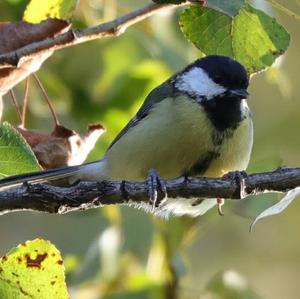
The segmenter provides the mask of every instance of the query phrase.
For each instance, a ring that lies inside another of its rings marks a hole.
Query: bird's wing
[[[169,81],[167,81],[162,84],[151,91],[145,100],[143,104],[136,114],[119,133],[112,142],[108,148],[108,150],[125,134],[141,120],[147,116],[154,105],[155,104],[160,102],[174,93],[174,89],[173,84]]]

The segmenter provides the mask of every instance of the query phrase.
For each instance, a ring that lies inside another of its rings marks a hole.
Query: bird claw
[[[22,187],[23,187],[28,191],[32,190],[31,189],[32,183],[31,185],[29,181],[25,181],[22,183]]]
[[[149,203],[150,203],[152,207],[152,211],[154,211],[156,207],[159,207],[160,203],[166,199],[167,197],[167,189],[165,183],[165,181],[161,178],[156,170],[152,169],[150,169],[148,173],[148,187]],[[158,190],[162,192],[163,197],[159,197],[158,194]]]
[[[230,172],[224,175],[223,178],[233,181],[239,186],[239,194],[240,198],[244,198],[246,194],[245,193],[245,180],[248,176],[246,172],[244,171],[232,171],[234,172]]]

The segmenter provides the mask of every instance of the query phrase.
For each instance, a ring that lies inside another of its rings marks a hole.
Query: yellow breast
[[[163,178],[173,178],[181,175],[188,170],[198,161],[206,157],[209,152],[215,150],[216,147],[213,142],[214,128],[203,109],[198,103],[185,99],[183,95],[177,98],[168,98],[157,104],[151,111],[148,116],[141,120],[139,124],[133,127],[114,144],[107,153],[105,158],[107,161],[104,172],[106,177],[117,180],[144,180],[147,176],[148,170],[152,168],[156,169]],[[245,169],[249,161],[252,144],[252,123],[250,117],[242,122],[232,135],[232,136],[224,141],[219,149],[221,156],[211,163],[208,169],[205,173],[206,176],[220,176],[229,171]]]

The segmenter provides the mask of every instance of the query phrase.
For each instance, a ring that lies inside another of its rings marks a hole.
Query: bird
[[[221,177],[233,171],[244,171],[247,167],[250,159],[253,142],[253,125],[251,112],[247,104],[249,79],[248,73],[242,64],[232,58],[219,55],[208,55],[193,62],[151,91],[136,114],[120,132],[112,142],[101,160],[80,165],[60,168],[34,173],[17,175],[0,180],[0,189],[13,187],[25,182],[32,183],[66,180],[71,184],[78,180],[93,181],[113,180],[144,181],[148,178],[149,170],[154,170],[153,174],[157,174],[157,178],[170,179],[183,176]],[[173,215],[177,216],[188,215],[194,217],[202,215],[217,204],[221,205],[223,201],[219,199],[191,198],[187,199],[175,198],[167,198],[155,204],[154,213],[161,216]],[[150,203],[137,206],[148,211],[152,210]]]

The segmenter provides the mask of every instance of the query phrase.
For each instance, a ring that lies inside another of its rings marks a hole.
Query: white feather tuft
[[[161,211],[173,215],[177,216],[188,215],[194,217],[196,217],[204,214],[210,209],[215,206],[217,202],[216,199],[205,199],[200,203],[197,205],[193,205],[193,203],[198,199],[196,198],[191,198],[187,199],[179,198],[168,198],[165,203],[160,206]]]
[[[156,207],[153,211],[153,206],[148,203],[141,202],[137,203],[130,201],[124,205],[127,205],[139,209],[141,209],[148,213],[152,213],[163,218],[167,219],[171,216],[177,216],[188,215],[192,217],[196,217],[204,214],[210,209],[216,205],[217,203],[216,199],[204,199],[200,204],[193,206],[192,204],[198,199],[196,198],[185,199],[181,198],[167,198],[167,200],[161,203],[159,207]]]

